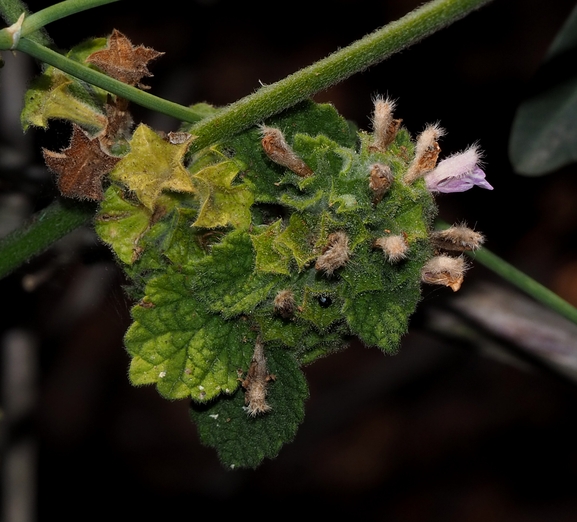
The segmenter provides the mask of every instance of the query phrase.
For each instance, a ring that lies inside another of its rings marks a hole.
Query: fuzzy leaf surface
[[[228,234],[223,241],[213,246],[211,255],[201,260],[192,267],[191,274],[191,283],[193,291],[212,311],[223,314],[224,317],[230,317],[244,313],[251,313],[260,302],[267,298],[275,283],[269,275],[254,270],[254,254],[251,240],[248,234],[242,231],[235,231]]]
[[[275,458],[283,444],[291,441],[304,417],[304,403],[308,396],[308,388],[305,378],[293,356],[285,351],[276,350],[266,354],[269,371],[276,376],[276,380],[268,384],[267,401],[273,409],[269,412],[255,417],[249,417],[244,409],[244,394],[241,388],[231,397],[224,397],[204,405],[192,404],[190,412],[192,419],[197,425],[202,443],[215,448],[223,464],[230,468],[255,468],[266,458]]]
[[[189,174],[182,163],[183,158],[189,145],[190,140],[180,144],[173,144],[163,139],[151,129],[141,123],[136,130],[130,143],[131,150],[116,166],[110,175],[111,179],[122,183],[135,193],[141,203],[152,212],[162,191],[187,192],[194,192],[194,187]]]
[[[285,111],[281,114],[266,122],[270,126],[282,129],[290,145],[293,141],[293,136],[297,133],[306,134],[313,137],[323,135],[341,146],[354,147],[357,139],[354,130],[350,124],[340,116],[332,105],[326,104],[316,104],[311,101],[307,101]],[[275,184],[287,173],[287,169],[276,164],[267,157],[260,145],[261,136],[258,127],[242,133],[228,141],[226,145],[235,151],[235,157],[246,165],[245,178],[246,182],[252,186],[255,200],[259,202],[277,202],[279,195],[282,191]]]
[[[144,47],[143,45],[135,46],[130,42],[128,38],[115,28],[108,40],[108,45],[106,49],[100,50],[93,53],[87,57],[86,61],[95,65],[104,72],[112,77],[130,85],[137,85],[142,88],[147,88],[139,82],[145,76],[153,76],[148,69],[148,62],[153,60],[164,54],[153,49]]]
[[[95,220],[95,229],[100,238],[112,247],[115,253],[122,262],[129,265],[136,261],[139,240],[150,225],[152,212],[145,207],[126,200],[123,196],[121,188],[112,184],[106,191],[105,196]]]
[[[256,233],[251,235],[256,256],[255,262],[257,271],[288,275],[290,274],[289,264],[290,258],[287,252],[283,252],[282,248],[278,248],[275,244],[282,227],[282,220],[278,220],[269,226],[263,228]]]
[[[233,185],[233,182],[240,170],[239,163],[232,161],[226,161],[209,166],[196,173],[193,177],[193,182],[199,195],[201,207],[197,221],[193,225],[197,227],[212,228],[223,227],[229,224],[236,228],[247,229],[251,221],[250,207],[253,202],[253,195],[249,188],[243,184]]]
[[[175,399],[190,397],[198,401],[207,401],[222,393],[231,394],[239,385],[237,369],[248,369],[252,357],[255,335],[246,321],[226,321],[220,316],[206,311],[205,305],[195,299],[190,288],[190,283],[187,276],[168,270],[166,274],[152,279],[147,286],[145,298],[132,311],[134,322],[126,334],[125,343],[128,351],[133,358],[129,373],[132,384],[139,385],[156,383],[158,391],[166,398]]]
[[[414,287],[391,293],[387,292],[368,292],[347,300],[345,306],[345,315],[353,333],[361,338],[366,345],[379,347],[387,353],[394,353],[398,348],[400,339],[407,331],[409,315],[413,312],[420,298],[420,289],[416,284]]]
[[[106,100],[106,94],[103,90],[79,81],[52,67],[47,67],[42,75],[33,80],[25,95],[24,106],[21,116],[21,123],[25,131],[31,126],[46,128],[50,119],[62,119],[74,122],[92,132],[99,132],[106,124],[106,119],[103,108]],[[106,38],[99,38],[86,41],[70,50],[66,57],[82,63],[89,54],[103,48],[106,44]]]
[[[43,153],[45,161],[50,170],[57,174],[57,184],[62,196],[99,201],[103,198],[102,180],[105,175],[109,173],[118,162],[119,158],[110,155],[103,151],[97,138],[92,139],[77,125],[73,123],[73,132],[69,146],[59,152],[55,152],[44,149]]]

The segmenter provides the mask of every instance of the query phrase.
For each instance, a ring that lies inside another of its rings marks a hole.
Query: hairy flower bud
[[[373,133],[373,142],[370,146],[370,150],[374,151],[383,152],[387,149],[388,145],[393,142],[400,127],[402,120],[393,118],[393,113],[395,106],[395,102],[388,98],[383,99],[380,95],[374,101],[374,110],[372,119]]]
[[[373,193],[373,204],[378,204],[382,199],[384,195],[389,189],[393,180],[393,176],[390,167],[380,163],[376,163],[371,166],[370,175],[369,187]]]
[[[348,246],[349,240],[347,236],[344,232],[340,231],[329,235],[328,239],[328,243],[322,255],[318,257],[315,265],[315,269],[323,271],[330,276],[337,269],[343,266],[348,262],[350,255],[349,244]]]
[[[274,299],[274,308],[275,312],[285,319],[292,317],[294,313],[295,307],[295,301],[293,292],[289,289],[285,289],[278,292]]]
[[[390,263],[396,263],[405,258],[409,247],[405,239],[402,235],[392,235],[375,239],[374,246],[382,249],[385,256]]]
[[[264,346],[259,337],[256,342],[252,360],[247,376],[241,383],[246,392],[245,397],[246,410],[249,415],[253,417],[267,412],[271,410],[270,405],[266,402],[267,390],[267,385],[271,380],[275,380],[275,376],[268,374],[266,359],[264,353]]]
[[[484,242],[484,235],[463,225],[453,226],[445,230],[432,232],[430,235],[431,242],[436,248],[448,251],[456,251],[460,252],[477,250]]]
[[[300,177],[307,177],[313,175],[313,171],[292,149],[287,143],[282,132],[277,128],[261,126],[262,137],[262,147],[269,158],[274,162],[288,168]]]
[[[423,175],[435,168],[440,150],[437,140],[445,134],[444,130],[436,124],[432,125],[428,125],[422,133],[418,136],[416,147],[415,156],[408,169],[404,179],[405,183],[410,184]]]
[[[424,283],[435,284],[448,286],[455,292],[459,290],[462,284],[465,273],[468,267],[463,257],[452,257],[445,255],[440,255],[434,257],[427,262],[422,269],[421,276]]]

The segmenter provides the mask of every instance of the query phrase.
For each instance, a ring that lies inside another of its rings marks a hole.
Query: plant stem
[[[577,309],[547,288],[485,248],[483,248],[470,255],[477,261],[482,264],[503,278],[516,286],[546,306],[577,324]]]
[[[0,13],[2,17],[10,25],[15,23],[23,12],[26,13],[26,16],[30,15],[30,12],[26,5],[20,0],[0,0]],[[45,30],[40,30],[27,36],[28,38],[42,45],[46,45],[47,46],[51,44],[51,40]]]
[[[173,117],[179,120],[193,123],[200,120],[201,116],[192,109],[158,97],[126,84],[68,58],[54,51],[25,38],[21,38],[16,49],[32,56],[86,82],[97,86],[107,91],[145,107]]]
[[[26,225],[8,235],[0,240],[0,278],[4,277],[31,258],[43,252],[53,243],[75,229],[89,222],[95,213],[95,208],[92,204],[72,202],[68,201],[64,202],[56,201],[32,217]]]
[[[197,150],[242,130],[305,99],[318,92],[329,87],[411,45],[486,4],[492,0],[433,0],[398,20],[368,35],[347,47],[308,67],[274,84],[267,86],[222,110],[214,116],[200,122],[189,131],[197,137],[192,146],[193,150]],[[22,37],[16,49],[27,53],[74,76],[145,107],[193,124],[199,121],[199,115],[190,109],[154,96],[115,80],[30,41]],[[86,2],[97,0],[82,0]]]
[[[434,0],[409,13],[402,18],[366,36],[347,47],[297,72],[274,84],[263,87],[256,92],[232,104],[215,115],[200,122],[188,131],[197,137],[190,148],[195,151],[253,125],[272,115],[277,113],[379,62],[463,17],[486,4],[492,0]]]
[[[485,248],[482,248],[474,252],[466,252],[470,257],[488,268],[538,301],[568,319],[577,324],[577,309],[547,288]],[[436,229],[442,230],[448,228],[450,225],[439,218],[435,224]]]
[[[55,4],[36,13],[31,14],[24,3],[19,0],[0,0],[0,12],[6,21],[10,24],[14,24],[22,13],[26,15],[18,38],[26,37],[40,45],[46,46],[50,44],[50,40],[45,31],[40,31],[44,26],[52,22],[91,8],[118,1],[119,0],[68,0]],[[13,36],[7,30],[0,30],[0,48],[4,50],[13,47]]]
[[[39,11],[26,17],[23,23],[21,37],[27,36],[48,24],[52,22],[66,17],[91,8],[110,3],[120,1],[118,0],[66,0]]]

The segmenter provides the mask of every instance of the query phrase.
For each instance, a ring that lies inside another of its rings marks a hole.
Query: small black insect
[[[324,308],[328,308],[332,303],[332,301],[330,297],[328,296],[319,296],[318,298],[318,302],[321,307]]]

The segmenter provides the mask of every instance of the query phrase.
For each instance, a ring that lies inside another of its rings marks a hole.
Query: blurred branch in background
[[[503,361],[518,363],[524,360],[524,366],[531,362],[543,365],[577,382],[577,325],[538,303],[510,288],[493,283],[483,282],[470,287],[464,292],[446,301],[447,308],[468,320],[464,322],[446,310],[431,308],[427,324],[433,330],[448,336],[471,341],[486,353]],[[524,351],[528,358],[520,356]]]

